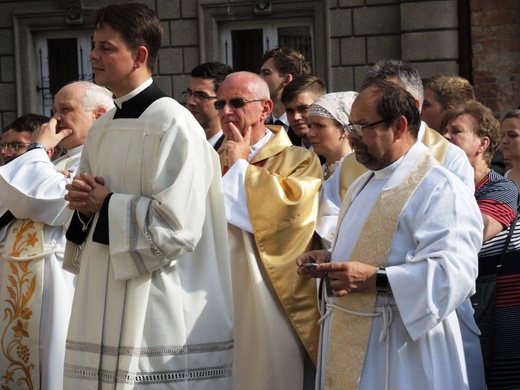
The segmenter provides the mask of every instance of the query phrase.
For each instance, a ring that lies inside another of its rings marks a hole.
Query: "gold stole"
[[[6,383],[13,382],[13,386],[16,384],[28,389],[39,388],[40,375],[39,334],[43,288],[44,260],[43,224],[27,220],[15,220],[9,229],[2,255],[4,262],[2,272],[2,282],[0,294],[0,310],[2,321],[0,325],[1,338],[0,369],[2,380]]]
[[[438,163],[426,152],[401,183],[394,187],[381,193],[364,224],[349,261],[356,261],[379,267],[385,267],[402,211],[425,176]],[[357,389],[365,359],[373,321],[374,317],[352,314],[336,309],[332,317],[331,332],[325,378],[325,389],[336,390]],[[377,296],[376,292],[369,293],[356,293],[336,299],[336,306],[360,313],[374,313]],[[352,202],[352,195],[355,190],[368,182],[371,176],[367,175],[366,179],[362,180],[353,188],[348,191],[339,214],[338,228]]]
[[[430,152],[437,161],[442,165],[443,165],[449,146],[449,142],[440,134],[426,125],[426,130],[424,135],[422,141],[430,150]]]

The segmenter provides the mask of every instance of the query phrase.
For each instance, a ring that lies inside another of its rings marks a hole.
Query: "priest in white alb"
[[[24,387],[45,390],[58,390],[63,388],[63,369],[66,337],[75,285],[75,276],[62,268],[66,229],[72,216],[72,212],[63,198],[66,192],[65,187],[70,182],[78,167],[82,149],[90,127],[100,116],[113,106],[111,94],[107,89],[86,81],[76,81],[68,84],[60,89],[54,99],[54,117],[33,131],[26,146],[27,151],[0,167],[0,223],[3,248],[0,253],[0,273],[2,277],[0,284],[0,330],[1,338],[0,361],[1,383],[9,387],[18,382]],[[57,144],[65,151],[64,155],[52,162],[49,155]]]
[[[203,129],[188,110],[162,92],[152,78],[152,68],[161,43],[162,25],[154,11],[142,3],[111,4],[97,11],[91,58],[97,83],[104,85],[113,91],[116,106],[91,128],[82,156],[78,175],[69,186],[66,198],[75,212],[67,233],[67,242],[64,263],[79,274],[67,339],[64,376],[65,389],[196,389],[227,390],[232,387],[233,319],[230,265],[219,162],[217,154],[206,140]]]
[[[413,97],[396,84],[385,81],[377,81],[364,86],[352,107],[349,129],[349,138],[357,160],[369,170],[350,186],[341,208],[332,251],[316,251],[305,254],[297,259],[298,273],[310,277],[322,277],[320,344],[317,389],[470,389],[457,308],[466,302],[473,293],[477,274],[477,256],[482,240],[482,221],[471,193],[461,180],[439,165],[422,143],[416,141],[421,118]]]

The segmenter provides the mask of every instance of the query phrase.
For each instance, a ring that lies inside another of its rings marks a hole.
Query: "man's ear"
[[[53,148],[49,149],[46,152],[50,160],[51,159],[52,159],[53,154],[54,156],[55,149]]]
[[[146,47],[144,46],[140,46],[136,49],[135,53],[134,64],[134,68],[139,68],[144,65],[145,66],[146,66],[148,57],[148,51]]]
[[[408,126],[407,118],[402,115],[395,120],[395,125],[394,123],[395,128],[395,132],[394,133],[396,138],[399,139],[406,133]]]
[[[99,107],[97,107],[94,111],[95,118],[96,120],[103,114],[107,112],[107,109],[105,107],[101,106]]]
[[[266,118],[270,115],[273,108],[273,101],[269,99],[265,99],[262,103],[262,110],[261,117],[261,121],[265,121]]]
[[[294,78],[292,74],[286,74],[283,78],[282,86],[285,88],[285,86],[291,82]]]

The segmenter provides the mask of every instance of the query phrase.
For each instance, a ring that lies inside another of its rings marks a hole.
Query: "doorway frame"
[[[330,55],[326,15],[327,11],[322,0],[302,0],[298,1],[290,0],[273,2],[271,6],[271,13],[267,15],[254,13],[254,6],[251,1],[237,0],[232,2],[220,0],[199,0],[199,31],[200,53],[201,62],[221,61],[221,51],[220,47],[221,37],[221,25],[225,23],[259,21],[273,18],[282,20],[284,19],[288,22],[295,19],[310,19],[312,23],[311,30],[314,35],[314,43],[313,74],[321,78],[329,85]]]

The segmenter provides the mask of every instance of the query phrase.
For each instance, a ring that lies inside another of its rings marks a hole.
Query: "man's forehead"
[[[261,71],[265,70],[269,70],[273,72],[278,72],[278,69],[277,69],[273,58],[270,58],[264,62],[261,67]]]
[[[197,77],[191,77],[189,83],[190,87],[193,91],[205,89],[213,89],[214,87],[214,79],[209,79]]]
[[[24,141],[31,138],[31,133],[29,130],[20,132],[16,131],[12,129],[10,129],[6,131],[1,135],[1,141],[3,142]]]
[[[313,94],[309,92],[304,92],[299,94],[293,99],[288,102],[284,103],[286,107],[296,108],[301,106],[310,105],[315,101],[317,97]]]
[[[369,117],[374,115],[377,111],[376,102],[375,100],[377,96],[374,89],[369,88],[362,91],[356,98],[353,103],[351,108],[350,119],[354,122],[358,120],[365,119],[365,117]]]

